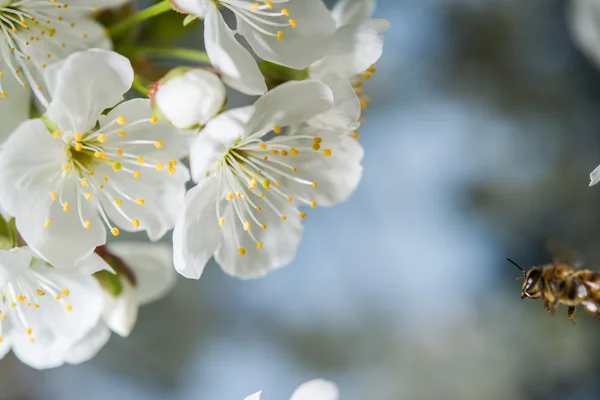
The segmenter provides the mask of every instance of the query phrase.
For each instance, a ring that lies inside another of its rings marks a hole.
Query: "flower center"
[[[271,1],[267,0],[261,2],[248,0],[219,0],[218,4],[230,9],[235,15],[257,31],[267,36],[275,37],[279,40],[283,40],[284,34],[283,29],[290,27],[294,29],[297,27],[297,22],[290,17],[289,11],[284,7],[277,11],[274,7],[279,8],[279,4],[275,4]]]
[[[84,228],[89,228],[91,224],[82,211],[82,201],[93,201],[104,222],[114,236],[119,235],[119,229],[111,224],[103,207],[108,201],[120,215],[132,224],[134,228],[140,228],[140,221],[124,211],[121,206],[126,202],[140,206],[145,204],[144,198],[133,195],[132,189],[113,180],[118,176],[109,179],[109,173],[116,173],[125,178],[133,177],[138,180],[142,175],[141,169],[145,168],[160,171],[164,169],[170,174],[175,174],[176,159],[168,161],[168,167],[162,162],[146,159],[135,152],[143,151],[144,146],[152,146],[157,149],[161,149],[165,143],[159,141],[138,139],[126,140],[128,130],[137,129],[142,125],[149,123],[153,124],[157,123],[156,117],[142,119],[130,122],[124,117],[119,117],[93,132],[64,134],[58,130],[53,133],[53,138],[62,140],[65,152],[61,170],[53,177],[55,190],[49,194],[51,199],[59,203],[64,212],[71,210],[71,205],[64,197],[65,184],[72,179],[76,179],[77,189],[76,206],[80,221]],[[46,218],[44,226],[48,228],[51,224],[50,218]]]
[[[278,136],[266,142],[259,138],[251,136],[235,143],[217,164],[214,174],[219,178],[217,205],[217,217],[221,226],[226,224],[220,207],[223,199],[232,205],[237,221],[256,244],[258,250],[264,246],[260,238],[260,231],[267,230],[267,225],[262,222],[261,212],[265,206],[283,221],[287,220],[286,211],[295,210],[297,205],[304,204],[313,208],[317,206],[316,201],[309,198],[297,187],[317,187],[317,182],[311,180],[309,174],[295,167],[312,158],[332,155],[332,149],[324,149],[320,154],[322,138],[308,135]],[[240,241],[234,228],[234,236],[240,256],[246,255],[246,249],[239,245]],[[277,134],[281,133],[281,127],[276,126],[272,129]],[[307,214],[300,211],[299,218],[305,218]]]
[[[44,302],[50,299],[54,300],[62,306],[66,312],[72,311],[73,307],[68,300],[70,293],[69,289],[60,287],[42,274],[30,269],[26,272],[4,286],[0,288],[1,301],[0,302],[0,315],[1,321],[6,321],[10,316],[10,323],[14,329],[22,329],[29,338],[30,343],[35,343],[33,328],[27,318],[32,316],[31,311],[25,311],[26,308],[30,308],[39,309]],[[2,325],[0,322],[0,342],[2,342],[1,329]]]
[[[73,6],[53,0],[15,0],[4,2],[0,7],[0,55],[10,70],[15,79],[25,88],[31,88],[43,104],[47,106],[47,100],[43,92],[41,72],[51,63],[62,58],[72,52],[91,47],[83,42],[90,36],[73,19],[74,13],[66,14],[65,9],[97,12],[97,9],[86,6]],[[0,96],[5,99],[9,94],[2,89],[2,79],[0,79]],[[1,78],[5,71],[0,71]]]

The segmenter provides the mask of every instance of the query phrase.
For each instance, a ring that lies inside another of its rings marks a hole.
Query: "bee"
[[[567,314],[570,321],[575,325],[574,317],[576,306],[581,305],[591,315],[600,319],[600,273],[589,270],[575,270],[583,264],[582,258],[575,252],[566,246],[554,240],[549,240],[546,247],[553,259],[552,263],[540,266],[534,266],[526,271],[511,259],[507,259],[524,273],[524,277],[516,278],[524,280],[521,292],[521,298],[537,299],[541,298],[546,310],[553,315],[559,303],[568,306]]]

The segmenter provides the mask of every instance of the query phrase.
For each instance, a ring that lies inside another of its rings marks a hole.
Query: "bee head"
[[[527,271],[522,288],[521,297],[522,299],[526,298],[535,299],[539,298],[541,295],[541,289],[540,285],[541,279],[541,267],[533,267]]]

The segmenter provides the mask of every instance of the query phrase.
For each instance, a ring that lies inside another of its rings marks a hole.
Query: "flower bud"
[[[121,279],[122,290],[118,297],[115,297],[110,294],[105,292],[104,296],[105,304],[103,312],[103,319],[107,326],[114,332],[123,337],[127,337],[133,328],[137,319],[139,304],[136,297],[135,288],[125,279]]]
[[[204,69],[196,68],[179,67],[172,70],[156,84],[150,95],[152,99],[154,112],[168,121],[179,129],[191,129],[204,125],[222,109],[226,99],[226,92],[225,87],[221,80],[216,74]]]

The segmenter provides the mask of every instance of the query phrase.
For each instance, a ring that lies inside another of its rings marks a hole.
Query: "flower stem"
[[[142,79],[139,76],[135,75],[134,78],[132,85],[132,88],[139,92],[141,94],[147,97],[149,93],[149,89],[147,85],[143,83]]]
[[[172,9],[169,0],[163,0],[155,4],[132,15],[117,23],[109,28],[110,35],[114,38],[119,36],[125,32],[131,27],[140,22],[151,18],[171,10]]]
[[[192,49],[183,48],[161,47],[152,47],[138,46],[134,49],[135,55],[150,55],[155,56],[170,57],[182,60],[191,61],[204,64],[210,63],[210,60],[206,52]]]

